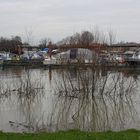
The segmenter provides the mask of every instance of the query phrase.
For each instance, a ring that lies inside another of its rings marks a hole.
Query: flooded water
[[[54,69],[29,69],[22,67],[13,67],[0,70],[0,130],[6,132],[25,132],[48,131],[52,131],[74,129],[78,129],[86,131],[95,131],[118,130],[123,130],[127,129],[132,128],[140,129],[140,70],[132,69],[122,69],[118,70],[112,69],[84,68],[76,68]]]

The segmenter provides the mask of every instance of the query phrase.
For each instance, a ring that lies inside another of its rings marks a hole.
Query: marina
[[[71,65],[78,66],[96,66],[121,67],[125,67],[132,66],[139,67],[140,65],[140,58],[139,51],[127,52],[127,51],[123,53],[108,53],[97,55],[94,51],[87,49],[75,48],[77,49],[69,49],[68,51],[60,52],[53,54],[51,56],[47,53],[42,52],[44,53],[39,52],[40,56],[37,56],[38,52],[32,52],[35,56],[36,54],[36,58],[30,56],[28,53],[25,58],[24,54],[20,55],[13,54],[12,53],[13,57],[3,57],[2,53],[1,55],[0,64],[1,67],[16,66],[21,66],[40,67],[47,67],[51,66],[53,67],[57,66],[58,67]],[[71,51],[75,50],[80,52],[79,53],[75,52],[75,54]]]

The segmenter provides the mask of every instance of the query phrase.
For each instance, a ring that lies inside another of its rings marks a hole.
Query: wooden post
[[[52,47],[52,42],[49,42],[48,46],[49,50],[49,57],[51,58],[53,46]]]

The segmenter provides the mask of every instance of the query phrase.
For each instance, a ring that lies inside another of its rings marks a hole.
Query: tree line
[[[111,30],[110,30],[107,32],[103,32],[101,31],[97,28],[96,28],[92,31],[83,31],[79,33],[76,33],[71,36],[69,36],[65,38],[58,42],[59,45],[69,44],[70,45],[77,45],[81,46],[88,47],[93,44],[103,44],[112,45],[115,41],[116,37],[113,31]]]
[[[92,31],[83,31],[80,33],[76,33],[71,36],[69,36],[61,40],[55,44],[52,45],[55,47],[60,46],[65,44],[72,45],[77,45],[81,46],[88,47],[93,44],[106,44],[110,45],[114,43],[115,41],[115,37],[116,37],[113,31],[111,31],[111,30],[106,33],[105,33],[101,31],[97,28],[96,28]],[[19,36],[13,36],[10,38],[0,37],[0,51],[12,52],[16,52],[14,51],[18,50],[18,47],[23,45],[25,44],[30,46],[30,44],[27,40],[27,43],[23,43],[21,37]],[[39,48],[43,50],[43,48],[49,47],[48,46],[49,42],[51,42],[51,39],[49,38],[45,38],[41,39],[38,45]],[[28,36],[28,40],[30,40],[30,36]]]
[[[10,38],[0,37],[0,51],[12,52],[16,51],[16,50],[18,46],[23,44],[22,41],[21,37],[19,36],[13,36]]]

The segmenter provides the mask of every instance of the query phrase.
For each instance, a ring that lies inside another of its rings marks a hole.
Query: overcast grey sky
[[[110,28],[116,32],[118,41],[124,40],[125,41],[133,41],[140,42],[140,0],[0,0],[0,36],[10,37],[12,35],[19,35],[25,38],[25,30],[32,31],[32,36],[33,40],[37,40],[41,38],[48,37],[52,38],[55,41],[61,40],[64,37],[71,35],[76,32],[80,31],[94,28],[94,26],[98,26],[102,30],[106,31],[110,29]]]

